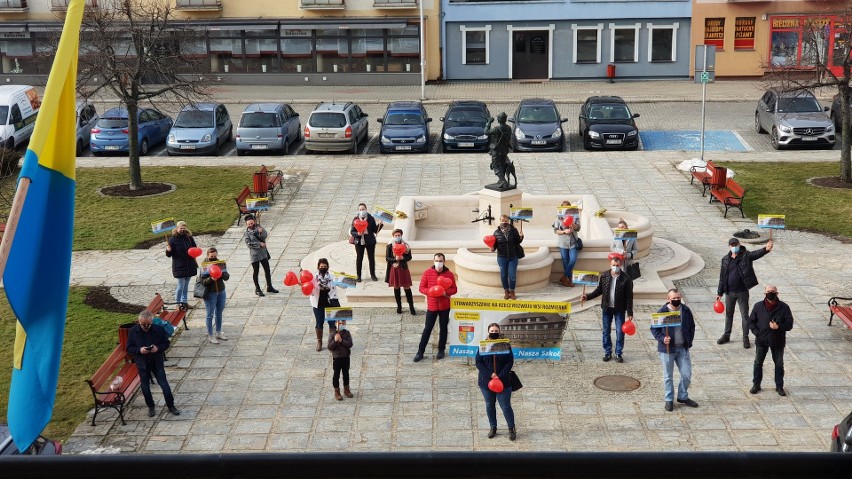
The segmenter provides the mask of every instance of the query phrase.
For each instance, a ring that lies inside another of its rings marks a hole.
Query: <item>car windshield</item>
[[[589,119],[600,120],[625,120],[630,119],[631,115],[626,105],[614,104],[616,105],[594,105],[590,108],[589,115]]]
[[[102,128],[108,129],[121,128],[128,128],[128,119],[126,118],[104,117],[106,118],[100,118],[96,124],[97,127]]]
[[[484,126],[487,124],[488,120],[484,111],[479,109],[453,109],[448,112],[445,122],[453,126]]]
[[[7,123],[9,108],[7,105],[0,105],[0,125],[6,125]]]
[[[214,126],[213,115],[213,111],[193,110],[181,111],[174,124],[174,127],[179,128],[210,128]]]
[[[549,123],[558,122],[559,118],[555,108],[548,106],[528,106],[524,107],[521,107],[516,119],[517,122],[528,123]]]
[[[278,126],[278,115],[271,113],[251,112],[253,113],[244,113],[241,119],[240,127],[247,128],[272,128]]]
[[[423,116],[415,112],[392,112],[388,113],[384,121],[384,125],[391,125],[395,126],[404,125],[423,125]]]
[[[822,111],[816,99],[811,97],[803,96],[804,97],[784,98],[780,98],[778,105],[778,112],[783,113],[797,113],[818,112]]]
[[[342,128],[346,126],[346,117],[341,113],[315,112],[317,113],[312,114],[309,120],[309,125],[313,127],[328,128]]]

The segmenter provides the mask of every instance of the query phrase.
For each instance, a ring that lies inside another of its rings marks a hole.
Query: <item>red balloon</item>
[[[489,390],[496,393],[500,393],[504,390],[504,386],[502,382],[499,378],[493,378],[489,381],[488,386]]]
[[[493,249],[495,244],[496,244],[496,237],[493,235],[488,235],[484,236],[483,240],[488,247],[492,249]]]
[[[193,247],[188,249],[188,255],[193,258],[196,258],[202,255],[202,249],[197,247]]]
[[[304,295],[310,295],[314,289],[314,286],[312,282],[306,282],[302,284],[301,289]]]
[[[438,285],[437,285],[430,287],[428,290],[428,296],[435,298],[442,296],[445,294],[445,290],[442,286]]]
[[[300,278],[302,283],[308,283],[312,281],[313,279],[313,274],[308,270],[302,270],[300,273]]]
[[[403,256],[405,253],[406,249],[406,245],[405,245],[401,243],[396,243],[392,245],[392,251],[395,256]]]
[[[630,336],[633,336],[636,332],[636,327],[633,321],[631,321],[623,323],[622,328],[622,332]]]
[[[453,280],[448,277],[444,276],[439,276],[437,280],[438,285],[442,287],[446,290],[447,289],[453,284]]]
[[[222,272],[221,268],[217,265],[213,264],[208,269],[208,271],[210,275],[214,280],[218,280],[222,276]]]
[[[567,215],[564,220],[563,223],[563,224],[565,227],[569,227],[574,223],[574,219],[573,215]]]
[[[366,230],[368,226],[368,222],[365,220],[359,218],[354,220],[353,224],[356,230],[359,234],[363,234]]]
[[[296,275],[293,271],[289,271],[285,276],[284,280],[283,281],[286,286],[292,286],[297,284],[298,280]]]
[[[724,313],[725,309],[725,307],[723,303],[719,300],[718,300],[714,303],[713,308],[715,312],[720,314]]]
[[[608,260],[610,260],[610,261],[615,258],[617,258],[622,261],[623,261],[623,255],[619,253],[615,252],[608,254]]]

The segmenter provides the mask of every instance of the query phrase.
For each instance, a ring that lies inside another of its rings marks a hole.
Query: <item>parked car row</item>
[[[768,89],[758,102],[754,118],[755,130],[759,133],[769,133],[772,147],[777,150],[790,146],[815,146],[829,149],[833,148],[836,140],[835,131],[835,123],[840,123],[831,119],[840,117],[833,111],[831,117],[827,114],[830,108],[821,106],[812,92],[805,90],[786,91],[779,89]],[[837,104],[839,109],[839,100]]]

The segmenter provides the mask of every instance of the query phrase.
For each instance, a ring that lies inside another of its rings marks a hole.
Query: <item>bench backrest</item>
[[[251,195],[251,190],[247,187],[249,186],[245,186],[238,196],[235,198],[238,205],[244,207],[246,203],[246,199],[250,197]]]
[[[732,179],[727,181],[727,188],[731,193],[737,197],[741,198],[744,196],[745,192],[744,188]]]
[[[155,315],[158,315],[163,309],[165,305],[164,301],[162,297],[159,293],[156,293],[155,296],[149,304],[145,309],[146,310],[151,312]]]

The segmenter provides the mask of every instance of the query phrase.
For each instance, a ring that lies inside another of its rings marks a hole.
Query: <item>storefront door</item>
[[[513,32],[513,36],[512,79],[547,79],[549,68],[549,36],[550,32],[546,29],[541,31],[517,31]]]

